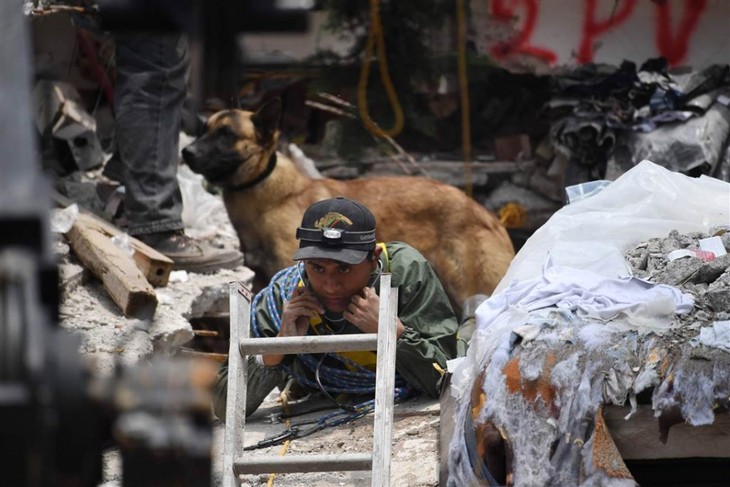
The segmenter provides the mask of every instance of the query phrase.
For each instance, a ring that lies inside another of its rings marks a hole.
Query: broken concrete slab
[[[47,80],[40,80],[36,85],[33,95],[36,114],[36,126],[41,134],[48,134],[67,143],[79,169],[88,170],[101,166],[104,161],[104,154],[96,134],[96,120],[86,110],[75,87],[69,83]]]
[[[699,259],[690,257],[675,260],[667,263],[663,270],[656,275],[655,282],[676,286],[688,282],[696,282],[692,279],[699,271],[703,264]]]
[[[713,310],[717,312],[730,312],[730,287],[722,287],[724,288],[710,290],[707,292],[706,297],[710,304]]]
[[[695,275],[691,277],[691,282],[696,283],[703,283],[708,284],[715,281],[730,268],[730,254],[726,254],[716,258],[709,262],[704,263],[698,270]]]
[[[192,340],[194,336],[191,323],[170,306],[159,306],[148,332],[151,338],[154,352],[168,355],[173,354],[184,344]]]
[[[197,318],[208,315],[221,315],[229,313],[229,299],[230,293],[228,283],[220,283],[202,288],[201,292],[198,296],[194,298],[190,305],[190,309],[184,314],[188,319]]]

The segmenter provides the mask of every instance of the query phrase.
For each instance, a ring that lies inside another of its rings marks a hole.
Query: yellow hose
[[[289,389],[291,385],[290,381],[280,395],[280,398],[282,405],[284,411],[288,417],[289,411],[288,403],[289,397]],[[292,439],[286,439],[283,444],[279,456],[285,456],[289,448]],[[271,473],[268,478],[267,487],[272,487],[275,479],[277,475],[276,473]],[[289,428],[291,427],[291,419],[287,417],[286,422],[286,427]]]
[[[380,137],[386,136],[395,137],[402,131],[404,123],[404,115],[389,73],[385,49],[385,45],[379,11],[379,0],[370,0],[371,10],[371,24],[366,45],[366,50],[360,73],[358,88],[358,105],[361,118],[367,130],[375,136]],[[382,129],[374,122],[370,116],[368,107],[367,92],[371,61],[376,42],[377,43],[379,67],[381,78],[395,118],[393,126],[389,129]]]

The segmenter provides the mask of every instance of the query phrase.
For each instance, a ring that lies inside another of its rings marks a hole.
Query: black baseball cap
[[[338,197],[317,202],[310,206],[304,214],[301,225],[297,230],[296,236],[300,241],[299,249],[294,256],[293,260],[300,260],[317,258],[330,259],[354,265],[362,262],[375,247],[376,242],[375,231],[375,218],[369,209],[356,201],[342,197]]]

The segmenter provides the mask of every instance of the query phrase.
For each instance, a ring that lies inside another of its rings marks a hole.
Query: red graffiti
[[[507,22],[515,15],[519,3],[522,3],[526,10],[526,18],[523,27],[516,37],[506,42],[501,42],[494,46],[491,50],[492,55],[498,59],[504,59],[515,54],[528,54],[542,59],[550,63],[554,63],[557,59],[557,55],[551,50],[536,46],[530,44],[530,40],[536,24],[538,16],[538,4],[537,0],[495,0],[491,2],[492,12],[493,17],[500,21]]]
[[[671,7],[665,2],[659,2],[655,3],[655,7],[657,15],[657,26],[656,39],[657,47],[661,56],[665,57],[670,65],[676,65],[684,61],[687,54],[689,41],[697,26],[700,17],[707,5],[706,0],[685,0],[682,19],[680,23],[676,37],[673,40],[671,30]]]
[[[659,55],[666,58],[671,66],[685,61],[690,41],[698,26],[700,19],[708,6],[708,0],[683,0],[682,17],[674,33],[672,27],[672,2],[665,0],[651,0],[655,9],[656,47]],[[547,7],[547,2],[540,4],[539,0],[491,0],[490,5],[493,18],[501,22],[508,23],[522,11],[524,19],[522,26],[513,38],[505,42],[500,42],[491,48],[491,54],[500,61],[516,54],[527,54],[544,60],[551,64],[557,61],[557,55],[552,50],[532,44],[532,37],[538,21],[540,6]],[[577,50],[577,63],[593,63],[595,46],[598,39],[627,20],[634,12],[638,0],[615,0],[611,2],[613,9],[606,19],[599,19],[597,10],[600,0],[583,0],[584,10],[581,38]]]
[[[611,16],[606,20],[600,21],[596,19],[596,12],[597,0],[586,0],[582,39],[579,47],[577,59],[578,63],[588,63],[593,61],[593,47],[595,39],[624,22],[631,14],[636,5],[636,0],[625,0],[617,11],[613,12]]]

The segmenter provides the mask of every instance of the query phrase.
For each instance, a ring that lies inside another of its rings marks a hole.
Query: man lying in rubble
[[[447,361],[457,356],[457,319],[443,287],[430,264],[416,249],[402,242],[375,243],[375,218],[368,208],[352,200],[336,198],[317,202],[307,209],[297,234],[300,244],[294,258],[297,264],[279,272],[267,287],[257,294],[252,303],[251,336],[280,337],[326,334],[377,333],[379,302],[379,277],[382,271],[391,273],[391,285],[398,288],[396,360],[396,399],[418,392],[433,397],[438,397],[439,382]],[[289,377],[305,390],[319,391],[339,403],[343,394],[353,396],[372,395],[375,389],[374,374],[376,357],[374,352],[343,352],[339,354],[262,355],[249,357],[248,366],[246,415],[253,413],[276,386],[282,387]],[[227,363],[220,370],[214,397],[214,413],[224,422],[227,391]]]

